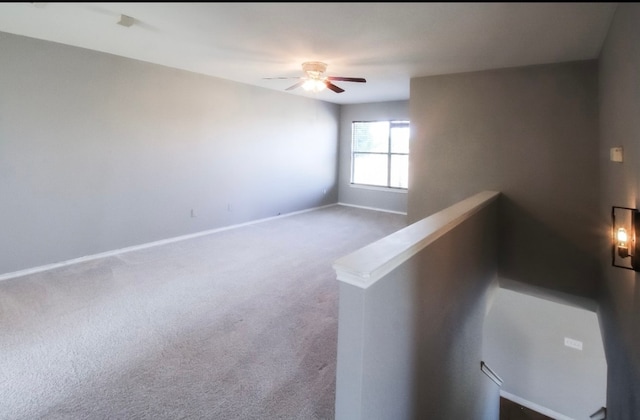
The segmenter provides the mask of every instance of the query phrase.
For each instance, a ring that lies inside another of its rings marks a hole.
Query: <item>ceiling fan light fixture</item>
[[[304,82],[302,86],[305,91],[313,92],[316,93],[321,91],[325,89],[326,88],[326,84],[324,80],[315,78],[310,78]]]

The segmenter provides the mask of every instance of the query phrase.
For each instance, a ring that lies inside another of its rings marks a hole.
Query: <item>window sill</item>
[[[352,188],[364,189],[380,191],[386,192],[399,193],[406,194],[408,191],[408,189],[394,188],[378,186],[365,185],[361,184],[355,184],[351,183],[350,186]]]

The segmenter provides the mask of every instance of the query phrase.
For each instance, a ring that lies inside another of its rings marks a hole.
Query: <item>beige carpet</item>
[[[334,206],[156,247],[0,282],[0,420],[38,419],[332,419],[334,414],[338,283],[331,265],[336,259],[405,226],[405,216],[342,206]]]

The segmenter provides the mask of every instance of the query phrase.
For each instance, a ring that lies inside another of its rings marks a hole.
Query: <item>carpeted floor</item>
[[[0,282],[0,419],[330,419],[334,417],[338,283],[331,265],[336,259],[407,225],[405,216],[343,206],[333,206],[165,245],[74,265]]]

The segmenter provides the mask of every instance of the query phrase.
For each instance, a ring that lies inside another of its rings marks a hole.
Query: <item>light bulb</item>
[[[307,79],[302,86],[304,90],[309,91],[315,92],[319,92],[326,88],[326,86],[323,80],[317,79]]]
[[[616,233],[618,255],[622,258],[625,258],[629,256],[628,241],[628,234],[624,228],[619,228]]]
[[[623,228],[619,228],[617,231],[617,240],[620,246],[621,245],[626,246],[626,245],[628,241],[628,235],[625,229]]]

